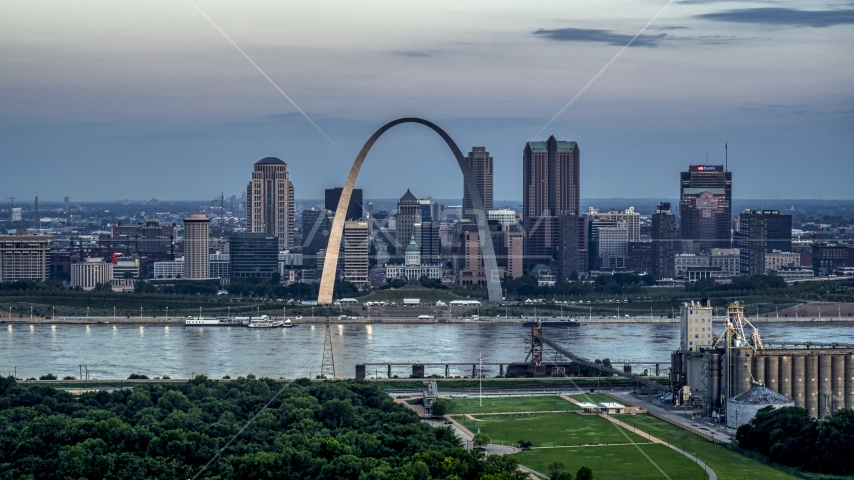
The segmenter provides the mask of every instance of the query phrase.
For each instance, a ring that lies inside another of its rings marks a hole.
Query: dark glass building
[[[361,220],[363,216],[363,193],[362,189],[354,189],[350,199],[345,220],[352,221]],[[338,205],[343,190],[340,186],[335,188],[325,190],[325,209],[330,211],[334,214],[337,210]]]
[[[651,263],[651,272],[655,278],[659,279],[664,278],[675,278],[675,259],[677,240],[677,234],[675,217],[671,211],[671,206],[669,202],[661,202],[651,218],[651,236],[652,240]]]
[[[278,273],[278,241],[277,237],[263,233],[249,233],[229,237],[231,279],[253,277],[269,281]]]
[[[731,244],[732,198],[732,172],[725,171],[723,165],[690,165],[688,172],[681,172],[680,202],[680,239],[694,241],[702,252],[714,248],[729,248]]]

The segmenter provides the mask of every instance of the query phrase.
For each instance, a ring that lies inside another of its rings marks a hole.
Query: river
[[[243,327],[197,327],[149,325],[50,325],[6,324],[0,334],[0,373],[7,375],[16,370],[18,378],[30,378],[52,373],[61,378],[68,375],[79,376],[81,363],[88,365],[90,379],[125,379],[132,373],[141,373],[151,377],[187,378],[199,373],[218,378],[226,375],[233,377],[250,373],[259,376],[293,378],[318,374],[321,367],[325,328],[322,324],[302,325],[287,329],[251,329]],[[524,361],[529,347],[524,341],[530,330],[521,326],[502,325],[419,324],[331,324],[336,377],[354,377],[356,363],[392,362],[401,363],[474,363],[483,355],[484,362],[507,363]],[[591,324],[569,329],[545,329],[544,333],[575,353],[592,359],[608,357],[617,365],[617,360],[660,361],[664,370],[669,366],[669,353],[678,347],[679,324],[642,324]],[[775,323],[759,325],[765,343],[820,342],[854,343],[854,325],[836,323],[806,324]],[[385,366],[368,366],[368,376],[385,376]],[[471,366],[452,367],[451,375],[471,375]],[[407,366],[396,366],[391,373],[405,378],[412,372]],[[498,366],[486,365],[485,374],[492,377],[498,373]],[[444,367],[428,367],[425,374],[444,374]],[[546,346],[544,355],[547,361],[554,360],[554,352]],[[715,331],[720,332],[723,326],[715,325]]]

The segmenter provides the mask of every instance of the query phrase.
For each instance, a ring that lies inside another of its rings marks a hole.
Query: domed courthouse
[[[421,262],[421,255],[420,248],[415,241],[413,234],[410,241],[405,250],[404,257],[404,264],[391,264],[386,266],[386,279],[390,280],[404,277],[408,279],[418,279],[425,275],[431,279],[441,279],[442,275],[442,264],[425,264]]]

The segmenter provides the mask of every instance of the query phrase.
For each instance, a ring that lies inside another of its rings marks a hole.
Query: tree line
[[[766,456],[773,462],[814,472],[838,475],[854,475],[854,409],[841,409],[821,419],[813,419],[805,409],[798,407],[786,407],[775,409],[769,406],[759,410],[750,422],[739,427],[736,436],[740,447]]]
[[[20,385],[12,377],[0,379],[0,478],[62,479],[71,478],[104,479],[187,479],[202,471],[200,478],[235,479],[303,478],[308,479],[455,479],[506,480],[526,478],[517,471],[517,460],[507,456],[484,456],[481,451],[467,451],[449,427],[434,428],[424,424],[414,412],[396,403],[375,385],[360,380],[313,382],[303,379],[287,384],[249,376],[228,382],[217,382],[201,376],[181,385],[143,384],[131,388],[86,393],[78,397],[44,385]]]

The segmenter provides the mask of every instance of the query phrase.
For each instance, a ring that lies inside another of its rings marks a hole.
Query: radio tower
[[[335,379],[335,370],[330,325],[327,317],[325,331],[325,336],[323,348],[323,352],[321,372],[320,374],[321,378],[325,377]]]

